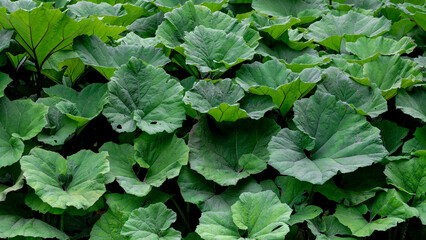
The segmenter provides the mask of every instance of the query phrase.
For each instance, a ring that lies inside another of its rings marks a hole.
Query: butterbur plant
[[[51,1],[23,0],[0,0],[0,239],[121,240],[305,240],[368,239],[411,240],[426,239],[426,84],[424,75],[426,71],[426,4],[424,0],[184,0],[71,0]]]

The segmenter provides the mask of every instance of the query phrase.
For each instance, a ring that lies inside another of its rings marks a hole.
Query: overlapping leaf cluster
[[[15,239],[205,239],[269,239],[425,239],[426,214],[426,89],[424,77],[426,70],[426,9],[424,0],[112,0],[105,1],[85,0],[38,1],[34,0],[0,1],[0,238]]]

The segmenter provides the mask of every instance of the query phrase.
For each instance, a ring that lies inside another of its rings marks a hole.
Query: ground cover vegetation
[[[264,240],[295,239],[426,239],[426,89],[424,76],[426,68],[426,12],[424,0],[90,0],[72,0],[0,0],[0,239],[83,239],[214,240],[253,239]]]

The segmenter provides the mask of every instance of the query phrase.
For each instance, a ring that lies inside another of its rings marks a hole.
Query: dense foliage
[[[87,0],[17,0],[0,0],[0,239],[83,239],[214,240],[253,239],[263,240],[296,239],[426,239],[426,87],[424,77],[426,70],[426,15],[425,0]]]

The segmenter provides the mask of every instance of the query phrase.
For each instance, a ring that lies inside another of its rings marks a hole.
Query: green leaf
[[[386,176],[383,174],[384,168],[381,164],[375,164],[375,165],[359,169],[354,172],[342,175],[342,177],[337,186],[335,181],[332,179],[321,185],[314,186],[314,191],[320,193],[330,200],[340,203],[343,201],[344,205],[349,206],[356,206],[374,197],[378,191],[385,190],[386,185]]]
[[[196,124],[190,133],[188,145],[190,149],[190,153],[189,160],[191,168],[199,173],[209,180],[212,180],[223,186],[234,185],[241,179],[245,178],[252,174],[258,173],[266,169],[266,165],[269,155],[266,147],[272,136],[278,132],[279,126],[273,121],[269,119],[262,119],[257,121],[251,120],[240,120],[234,123],[224,124],[215,126],[208,123],[207,119],[203,118]]]
[[[175,9],[171,12],[165,15],[165,19],[158,28],[156,35],[166,47],[177,50],[181,53],[183,53],[183,49],[179,49],[180,45],[184,42],[185,32],[190,33],[198,26],[225,31],[225,35],[232,33],[236,35],[237,39],[243,38],[246,44],[251,48],[255,48],[258,44],[260,37],[258,32],[250,28],[248,24],[239,23],[238,20],[231,17],[219,11],[212,13],[212,11],[206,7],[202,6],[194,6],[193,1],[187,1],[182,7]]]
[[[307,195],[306,193],[310,194],[312,192],[313,186],[311,183],[305,182],[300,181],[295,178],[288,176],[278,176],[275,180],[276,184],[281,190],[281,196],[280,198],[281,202],[288,204],[291,207],[305,203],[307,200]]]
[[[84,125],[101,113],[103,107],[107,102],[107,84],[94,83],[87,86],[79,92],[71,88],[59,84],[49,88],[45,88],[44,91],[50,96],[55,96],[61,98],[61,101],[55,105],[57,109],[71,119],[77,122],[79,127]]]
[[[356,55],[362,60],[360,61],[356,61],[362,64],[372,60],[376,57],[380,55],[391,55],[407,53],[408,54],[412,52],[417,45],[416,45],[412,39],[408,37],[403,37],[398,41],[388,38],[380,37],[374,38],[369,38],[363,37],[359,38],[356,42],[350,42],[346,43],[346,49],[347,51]]]
[[[414,134],[414,138],[411,139],[405,142],[405,143],[403,146],[402,152],[405,153],[410,153],[421,150],[426,150],[426,126],[421,127],[423,128],[416,128],[416,130]]]
[[[271,96],[273,101],[284,116],[287,113],[293,105],[296,100],[304,96],[314,88],[317,82],[321,80],[321,72],[317,69],[307,69],[298,74],[292,72],[283,64],[277,60],[273,60],[265,63],[256,62],[252,64],[242,65],[236,76],[236,82],[246,91],[254,94]]]
[[[182,5],[186,2],[188,2],[188,0],[155,0],[154,3],[159,9],[165,12],[171,11],[172,10]],[[202,5],[209,8],[212,11],[216,11],[221,10],[228,1],[229,0],[191,0],[197,5]]]
[[[112,78],[114,71],[124,64],[127,64],[132,57],[142,60],[145,64],[153,66],[157,68],[165,65],[171,61],[164,55],[161,49],[150,47],[131,45],[120,45],[115,47],[107,46],[96,36],[83,36],[75,39],[74,44],[74,50],[80,57],[84,64],[89,65],[93,67],[108,79]]]
[[[258,12],[274,16],[284,17],[291,16],[299,18],[303,23],[308,23],[313,21],[320,16],[325,13],[326,9],[326,5],[324,1],[318,0],[303,0],[299,1],[295,0],[253,0],[252,7]]]
[[[171,179],[179,175],[181,167],[188,163],[188,159],[189,149],[184,140],[175,136],[174,134],[165,134],[149,135],[144,133],[135,140],[135,153],[136,161],[143,167],[148,168],[147,172],[143,179],[144,184],[145,183],[159,188],[166,179]]]
[[[98,17],[102,20],[101,21],[110,25],[122,26],[126,26],[134,22],[134,21],[142,16],[147,15],[148,13],[147,9],[146,9],[129,4],[119,4],[111,5],[107,3],[103,2],[97,4],[90,2],[82,1],[77,2],[77,3],[67,6],[68,12],[81,18],[81,17],[88,18],[93,16]]]
[[[318,92],[308,99],[299,100],[295,105],[294,110],[295,114],[294,121],[299,130],[282,129],[271,141],[268,146],[268,149],[271,154],[269,164],[276,169],[280,171],[281,174],[296,177],[297,179],[315,184],[322,184],[339,172],[346,173],[355,171],[357,168],[367,166],[380,161],[388,154],[385,148],[384,148],[380,139],[379,130],[373,127],[367,122],[365,118],[355,113],[350,106],[340,102],[333,96]]]
[[[385,147],[389,153],[390,154],[394,153],[402,144],[403,142],[402,140],[406,137],[409,131],[409,129],[398,126],[396,123],[387,120],[383,120],[383,121],[373,123],[373,127],[374,126],[380,129],[383,142]]]
[[[326,77],[324,81],[318,86],[318,90],[321,92],[327,93],[335,96],[337,99],[350,105],[361,115],[368,115],[372,117],[376,117],[388,110],[386,100],[382,96],[380,91],[374,83],[371,87],[361,85],[348,77],[343,72],[336,68],[330,67],[323,73]]]
[[[13,215],[2,215],[0,219],[0,237],[9,239],[17,236],[28,237],[52,238],[63,239],[70,239],[67,235],[50,225],[40,220],[36,219],[26,219],[19,216]]]
[[[322,209],[319,207],[312,205],[306,205],[308,206],[303,206],[299,209],[296,212],[296,213],[290,216],[290,220],[288,222],[289,225],[294,225],[298,223],[302,223],[308,220],[313,219],[317,217],[322,213]]]
[[[143,182],[141,182],[135,173],[132,168],[134,164],[136,164],[134,147],[129,144],[121,144],[121,145],[110,142],[103,144],[99,150],[100,151],[107,151],[109,156],[108,160],[110,164],[110,171],[105,176],[105,183],[107,184],[117,180],[118,184],[124,189],[126,193],[141,197],[147,195],[151,189],[151,186]]]
[[[104,177],[103,175],[109,171],[109,164],[106,158],[108,153],[104,152],[96,154],[88,150],[82,150],[75,154],[70,156],[65,160],[60,154],[38,148],[34,148],[29,155],[23,157],[20,162],[28,185],[32,187],[41,199],[53,207],[65,209],[69,206],[73,206],[79,209],[86,209],[93,205],[105,192]]]
[[[23,153],[24,149],[24,145],[23,140],[28,140],[36,136],[43,128],[47,124],[45,117],[49,108],[41,104],[37,104],[28,99],[24,100],[17,100],[11,101],[5,97],[2,98],[0,98],[0,167],[8,166],[18,161]]]
[[[58,215],[64,214],[65,210],[66,209],[54,208],[52,207],[48,204],[44,202],[31,190],[30,192],[26,194],[25,199],[25,203],[29,208],[30,206],[31,210],[39,212],[43,214],[49,213],[53,214]]]
[[[252,59],[254,55],[254,49],[249,47],[246,43],[243,38],[231,32],[226,35],[226,31],[207,28],[203,26],[198,26],[192,31],[184,36],[185,41],[182,45],[185,51],[186,59],[187,64],[196,66],[202,73],[211,72],[224,72],[233,66],[238,64],[246,60]]]
[[[20,189],[24,186],[24,178],[22,172],[21,172],[19,164],[15,164],[13,165],[8,167],[0,168],[0,202],[6,200],[6,197],[8,193],[16,191]],[[13,184],[8,184],[11,183]]]
[[[132,211],[138,208],[143,204],[144,200],[143,198],[136,197],[131,195],[123,194],[112,193],[106,195],[107,202],[109,206],[108,211],[100,217],[98,221],[94,224],[90,234],[91,239],[96,240],[116,240],[129,239],[129,238],[120,234],[123,226],[128,219]]]
[[[181,240],[181,233],[170,227],[172,223],[176,221],[176,213],[169,209],[162,203],[157,203],[149,206],[145,208],[140,208],[133,211],[132,212],[129,218],[124,225],[122,229],[121,234],[125,236],[129,236],[129,239],[133,240],[142,239],[154,239]]]
[[[7,29],[14,29],[17,33],[16,41],[21,45],[35,62],[36,68],[41,69],[47,59],[55,52],[65,49],[70,49],[75,37],[85,34],[96,35],[105,41],[110,37],[115,37],[120,33],[125,30],[125,27],[118,27],[108,26],[96,19],[84,19],[80,21],[76,21],[72,19],[58,9],[48,9],[41,6],[28,11],[20,9],[8,15],[0,11],[0,24]]]
[[[388,216],[401,218],[402,219],[408,219],[415,216],[417,216],[420,214],[416,208],[408,206],[405,202],[405,199],[394,189],[389,189],[388,192],[382,192],[377,196],[375,200],[372,204],[370,208],[370,218],[373,219],[378,215],[382,217]]]
[[[415,196],[415,200],[420,200],[425,195],[426,191],[426,157],[421,157],[419,158],[413,158],[407,161],[401,161],[391,162],[387,164],[384,172],[387,177],[387,182],[393,185],[399,189]]]
[[[240,200],[235,203],[231,208],[233,220],[234,222],[240,229],[248,231],[248,237],[253,238],[272,238],[279,239],[284,237],[289,231],[288,226],[284,223],[289,220],[292,210],[288,205],[281,203],[276,195],[271,191],[264,191],[266,192],[254,193],[244,193],[239,196]]]
[[[289,230],[288,226],[286,222],[289,218],[292,210],[285,204],[281,203],[276,195],[271,190],[257,193],[245,193],[241,194],[238,201],[231,206],[231,210],[226,212],[216,211],[203,212],[200,219],[200,223],[197,227],[196,231],[202,238],[207,240],[212,239],[239,239],[240,234],[238,229],[247,231],[247,238],[252,239],[283,239]]]
[[[39,98],[36,103],[41,103],[49,107],[48,113],[46,116],[47,124],[43,130],[37,135],[37,140],[50,145],[55,146],[59,145],[63,145],[68,138],[76,131],[79,123],[71,119],[61,112],[55,105],[63,101],[60,97],[50,97],[48,98]]]
[[[215,192],[214,183],[206,180],[203,176],[198,174],[194,171],[186,167],[182,167],[182,169],[179,175],[178,182],[177,180],[179,186],[180,192],[184,200],[191,203],[197,204],[205,201],[215,196]]]
[[[426,123],[426,104],[422,102],[426,99],[426,92],[424,87],[416,87],[418,88],[414,88],[411,92],[408,92],[402,89],[399,92],[396,98],[396,108],[413,117],[421,120]]]
[[[244,98],[244,91],[239,85],[235,84],[229,79],[224,79],[215,84],[211,81],[200,81],[194,85],[192,89],[186,92],[183,101],[191,106],[191,108],[203,113],[207,113],[215,118],[215,120],[219,122],[224,121],[235,121],[242,118],[260,119],[268,111],[272,109],[275,105],[269,97],[264,97],[253,95],[248,95]]]
[[[372,221],[367,221],[363,216],[363,214],[366,214],[368,210],[365,205],[361,205],[361,207],[355,208],[349,208],[342,205],[337,205],[336,211],[334,215],[339,221],[341,223],[350,229],[353,235],[359,237],[366,237],[371,235],[375,231],[385,231],[391,228],[396,226],[398,223],[403,222],[403,219],[392,217],[379,218],[379,219]]]
[[[343,39],[349,42],[357,40],[357,38],[364,36],[369,37],[373,37],[378,36],[390,30],[391,26],[391,21],[387,19],[383,16],[379,18],[364,15],[350,10],[348,13],[341,16],[335,16],[330,13],[326,15],[320,20],[310,25],[306,37],[311,38],[316,42],[335,51],[340,52]]]
[[[285,17],[274,17],[270,18],[264,15],[253,13],[249,18],[242,20],[245,22],[250,23],[253,27],[259,31],[263,31],[267,33],[273,37],[274,39],[278,39],[288,30],[294,25],[301,22],[299,21],[301,20],[289,16]]]
[[[355,240],[355,238],[339,237],[335,235],[350,235],[352,234],[349,228],[348,228],[340,223],[335,216],[331,215],[332,216],[324,216],[321,218],[318,217],[312,220],[308,221],[307,227],[308,225],[308,227],[311,231],[317,238],[318,239],[325,240],[342,239],[351,240]]]
[[[200,235],[202,239],[209,240],[228,240],[239,239],[241,238],[239,233],[238,228],[233,221],[232,215],[230,211],[208,211],[202,213],[201,217],[199,220],[199,224],[196,229],[196,233]]]
[[[159,26],[162,22],[164,19],[164,13],[160,11],[151,16],[143,18],[140,18],[135,21],[130,25],[127,28],[127,30],[134,34],[141,37],[142,39],[146,39],[155,36],[155,33]],[[156,40],[159,42],[158,38]]]
[[[369,79],[369,84],[374,83],[381,89],[383,97],[388,100],[397,94],[397,89],[402,88],[406,88],[422,81],[422,75],[421,71],[417,68],[417,64],[413,61],[406,59],[402,59],[398,54],[393,56],[379,56],[376,60],[369,62],[364,65],[363,75]]]
[[[162,69],[157,69],[151,66],[145,65],[142,61],[132,58],[128,64],[122,66],[115,72],[114,76],[108,84],[109,102],[105,107],[103,113],[109,120],[114,130],[118,132],[133,132],[137,127],[150,134],[154,134],[166,131],[170,133],[180,127],[185,117],[184,104],[182,100],[183,96],[183,87]]]
[[[9,76],[8,74],[2,73],[0,71],[0,98],[4,96],[4,91],[6,88],[8,84],[12,82],[12,80]]]

